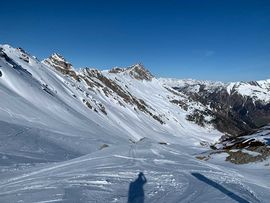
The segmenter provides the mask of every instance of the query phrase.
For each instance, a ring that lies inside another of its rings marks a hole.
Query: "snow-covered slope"
[[[236,166],[232,171],[230,163],[210,163],[198,160],[196,155],[208,150],[210,145],[217,142],[223,133],[219,132],[211,122],[215,118],[209,107],[193,99],[186,94],[177,91],[164,81],[156,78],[139,63],[126,69],[116,68],[109,71],[103,71],[87,68],[77,70],[58,53],[41,62],[23,50],[14,48],[8,45],[1,45],[0,50],[0,144],[0,202],[126,202],[129,195],[128,191],[129,185],[139,172],[143,172],[148,181],[145,186],[145,202],[214,202],[218,201],[229,202],[244,200],[251,202],[266,202],[270,195],[266,192],[270,186],[268,182],[257,179],[253,177],[254,172],[247,167],[244,177]],[[202,125],[198,125],[188,119],[195,112],[205,112]],[[269,161],[260,166],[261,175],[264,175]]]

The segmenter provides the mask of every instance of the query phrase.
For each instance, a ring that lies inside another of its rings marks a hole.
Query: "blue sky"
[[[146,1],[112,0],[67,1],[55,0],[24,1],[15,0],[1,1],[0,24],[0,44],[6,43],[18,47],[22,47],[41,59],[47,57],[54,52],[60,53],[73,63],[75,67],[95,67],[101,69],[108,69],[115,66],[127,66],[140,62],[144,64],[153,74],[159,77],[191,78],[200,79],[229,81],[244,80],[254,80],[270,78],[270,1],[266,0],[165,0]]]

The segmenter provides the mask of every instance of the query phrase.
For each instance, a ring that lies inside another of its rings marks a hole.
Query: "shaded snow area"
[[[77,203],[102,202],[195,202],[199,203],[234,202],[268,202],[270,198],[270,190],[269,159],[263,162],[241,165],[235,165],[224,160],[224,156],[221,154],[208,161],[199,160],[195,156],[209,150],[209,145],[216,143],[223,134],[210,125],[200,126],[186,119],[186,115],[196,109],[206,108],[195,101],[188,100],[186,96],[175,92],[139,65],[125,69],[110,71],[100,71],[91,69],[73,70],[72,65],[59,55],[54,54],[53,61],[41,62],[21,49],[16,49],[4,44],[0,50],[0,203],[48,203],[54,202]],[[183,108],[171,102],[171,99],[187,103],[187,108]]]

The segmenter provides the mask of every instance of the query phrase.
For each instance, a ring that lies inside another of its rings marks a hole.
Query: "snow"
[[[201,109],[206,108],[198,104],[189,102],[193,109],[184,110],[177,105],[170,102],[173,98],[188,103],[185,96],[181,94],[176,95],[164,88],[165,80],[154,78],[150,81],[133,79],[129,74],[121,73],[110,73],[106,71],[100,72],[106,77],[112,80],[135,98],[143,100],[152,114],[160,117],[165,123],[161,124],[149,115],[139,110],[134,110],[134,105],[127,103],[115,93],[106,96],[98,85],[90,89],[84,81],[76,81],[71,77],[63,75],[50,66],[45,64],[30,55],[28,63],[20,59],[21,52],[7,45],[3,45],[4,52],[16,63],[16,67],[0,57],[1,74],[0,81],[0,202],[92,202],[127,202],[129,184],[136,179],[139,173],[143,172],[147,180],[144,188],[145,202],[238,202],[229,195],[214,187],[211,181],[215,182],[237,196],[242,198],[249,202],[266,202],[270,197],[269,190],[270,186],[269,167],[262,165],[246,165],[245,168],[224,162],[224,158],[218,157],[208,162],[197,160],[195,156],[209,149],[200,145],[201,142],[214,143],[223,135],[210,125],[202,127],[186,120],[186,115],[194,109]],[[90,102],[98,112],[88,108],[82,99]],[[200,174],[206,178],[206,183],[200,180],[193,174]],[[100,103],[105,107],[107,115],[103,114],[99,108]],[[78,74],[85,75],[86,71],[82,70]],[[100,148],[105,144],[109,146],[105,148]],[[95,78],[91,78],[97,82],[102,83]]]
[[[254,134],[245,136],[242,137],[246,139],[246,142],[250,140],[259,141],[263,143],[265,143],[269,145],[270,145],[270,126],[266,126],[264,127]]]
[[[238,83],[235,88],[237,92],[244,96],[249,96],[255,99],[256,100],[264,101],[266,102],[270,102],[270,93],[269,89],[264,88],[260,86],[257,86],[246,83]],[[268,85],[270,85],[269,81],[268,80]],[[266,80],[264,84],[267,82]],[[262,82],[261,80],[260,83]]]
[[[200,91],[199,90],[200,85],[204,85],[206,89],[210,90],[214,88],[218,88],[224,86],[225,84],[225,83],[214,81],[199,80],[189,79],[183,79],[165,78],[159,78],[158,80],[162,83],[167,84],[168,86],[181,88],[182,87],[188,87],[190,91],[196,92]]]
[[[205,89],[209,91],[214,91],[215,89],[219,89],[223,88],[228,91],[226,92],[229,94],[237,93],[241,95],[246,97],[250,97],[255,101],[259,100],[269,104],[270,100],[270,79],[250,82],[232,82],[226,83],[211,81],[205,81],[189,79],[179,80],[180,79],[163,78],[159,78],[160,81],[171,87],[182,88],[188,88],[189,91],[196,93],[200,92],[199,91],[200,86],[204,86],[204,90]]]
[[[227,90],[228,94],[231,94],[233,89],[235,85],[234,83],[230,83],[227,87]]]
[[[260,153],[248,150],[244,149],[241,151],[244,153],[246,153],[252,156],[256,156],[260,155]]]

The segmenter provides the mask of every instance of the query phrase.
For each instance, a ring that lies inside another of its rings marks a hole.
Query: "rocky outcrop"
[[[267,159],[270,155],[270,127],[268,126],[262,128],[256,132],[252,134],[238,137],[229,137],[225,136],[221,141],[221,142],[216,145],[216,148],[228,154],[227,158],[226,156],[226,161],[229,161],[236,164],[244,164],[252,162],[263,161]]]
[[[116,67],[114,69],[113,67],[110,71],[109,69],[109,73],[116,73],[114,74],[118,73],[121,73],[125,71],[127,69]]]
[[[53,54],[47,59],[44,61],[46,62],[54,67],[56,67],[63,70],[72,70],[72,66],[71,63],[67,62],[64,57],[59,54],[55,53]]]
[[[19,48],[16,49],[19,51],[19,52],[21,56],[19,58],[27,63],[29,63],[29,54],[23,49],[19,47]]]
[[[132,78],[139,80],[143,80],[150,81],[155,77],[150,73],[150,71],[145,68],[143,64],[136,64],[127,68],[121,68],[117,67],[110,70],[109,73],[113,73],[118,74],[120,73],[127,74]]]
[[[133,66],[129,68],[128,67],[129,73],[129,75],[133,78],[137,79],[138,80],[143,80],[150,81],[152,80],[154,76],[146,69],[145,68],[142,64],[137,64]]]
[[[48,57],[50,58],[44,60],[43,62],[48,65],[53,67],[58,71],[65,75],[68,75],[72,77],[76,80],[79,81],[79,77],[78,76],[73,68],[72,64],[65,60],[65,58],[59,54],[55,53]]]
[[[223,154],[225,157],[225,161],[227,161],[236,164],[246,164],[256,162],[262,162],[266,160],[270,157],[270,126],[265,126],[256,132],[249,135],[235,137],[233,136],[223,136],[220,141],[214,145],[211,145],[212,150],[195,156],[196,158],[207,161],[208,160],[215,157],[218,154]]]

